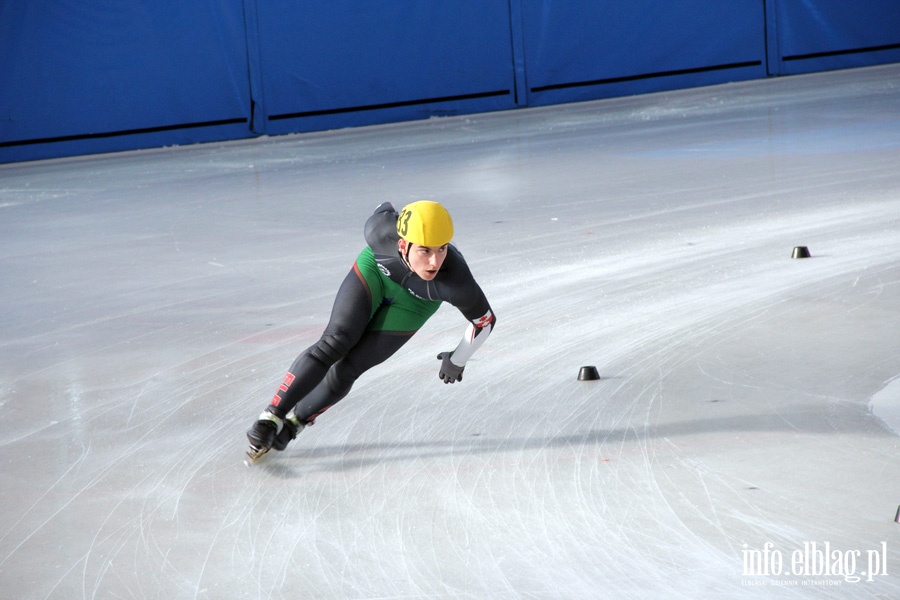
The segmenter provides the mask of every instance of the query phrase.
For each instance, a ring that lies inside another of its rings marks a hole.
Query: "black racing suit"
[[[451,356],[452,363],[461,368],[489,335],[496,321],[485,295],[473,277],[461,253],[452,244],[436,278],[427,282],[412,272],[400,255],[396,230],[397,212],[389,202],[378,207],[365,224],[365,238],[368,245],[362,252],[339,288],[328,325],[320,339],[297,357],[270,404],[269,410],[283,419],[292,408],[301,423],[310,424],[323,412],[345,397],[362,373],[387,359],[398,350],[445,301],[457,307],[469,322],[463,338]]]

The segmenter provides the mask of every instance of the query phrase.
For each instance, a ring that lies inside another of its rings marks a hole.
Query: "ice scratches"
[[[890,381],[878,392],[873,396],[869,404],[870,411],[877,417],[896,435],[900,435],[900,375]]]
[[[869,396],[896,372],[896,266],[900,261],[896,156],[888,142],[895,128],[897,66],[550,108],[270,140],[26,165],[4,173],[11,191],[2,240],[16,284],[2,289],[14,311],[0,321],[6,351],[0,388],[3,447],[0,571],[6,595],[33,598],[321,599],[758,598],[761,590],[741,585],[741,544],[792,549],[804,541],[843,540],[842,549],[861,549],[893,527],[897,441],[864,409]],[[324,327],[333,293],[362,243],[355,220],[387,197],[436,193],[455,207],[461,247],[500,318],[500,326],[471,363],[461,386],[437,382],[434,353],[457,342],[464,325],[447,305],[399,353],[360,379],[352,393],[282,453],[271,453],[253,470],[241,465],[246,429],[273,392],[285,367]],[[771,597],[898,597],[892,577],[866,586],[764,590]],[[579,366],[597,364],[601,381],[577,382]],[[790,260],[790,249],[808,244],[812,259]]]
[[[89,447],[82,447],[80,456],[57,478],[55,482],[28,507],[23,512],[21,516],[12,524],[7,532],[0,537],[0,543],[4,542],[22,522],[26,520],[39,506],[44,507],[45,499],[52,495],[53,491],[67,482],[70,476],[87,456],[89,452]],[[38,531],[42,529],[57,516],[65,511],[75,498],[74,496],[41,522],[29,533],[23,536],[17,545],[11,548],[9,552],[0,560],[0,568]]]
[[[867,280],[871,278],[876,280],[871,282],[866,292],[866,300],[862,303],[848,308],[847,313],[851,315],[867,307],[878,300],[885,291],[885,285],[892,286],[900,285],[899,281],[892,281],[885,284],[880,275],[880,269],[875,268],[871,273],[867,272],[865,276]],[[853,282],[852,287],[856,288],[860,283],[864,276],[859,276]]]
[[[14,395],[16,390],[14,386],[10,385],[0,385],[0,410],[2,410],[7,403]]]

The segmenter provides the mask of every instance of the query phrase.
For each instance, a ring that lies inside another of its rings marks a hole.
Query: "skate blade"
[[[265,455],[269,450],[268,448],[258,449],[251,446],[249,450],[246,451],[246,457],[244,461],[245,465],[250,466],[257,463],[263,455]]]

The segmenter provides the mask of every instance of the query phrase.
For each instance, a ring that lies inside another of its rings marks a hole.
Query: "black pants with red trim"
[[[346,396],[355,382],[364,372],[389,358],[412,337],[415,332],[367,331],[372,306],[370,293],[363,277],[353,268],[341,284],[335,300],[329,322],[319,340],[296,358],[271,402],[269,410],[283,418],[292,408],[301,422],[311,423],[321,414]]]

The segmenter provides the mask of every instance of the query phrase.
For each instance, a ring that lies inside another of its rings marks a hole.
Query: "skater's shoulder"
[[[395,220],[398,214],[396,210],[391,202],[383,202],[377,206],[373,214],[377,215],[381,213],[393,213]]]
[[[392,247],[396,248],[399,237],[396,231],[397,213],[389,201],[378,206],[373,214],[367,219],[364,229],[364,235],[366,243],[378,254]]]
[[[455,275],[464,274],[468,277],[472,277],[465,258],[462,253],[454,243],[449,243],[446,248],[447,255],[441,270],[449,275]]]
[[[448,289],[446,290],[466,289],[475,283],[474,277],[463,255],[454,244],[447,245],[447,256],[434,282],[439,286]]]

